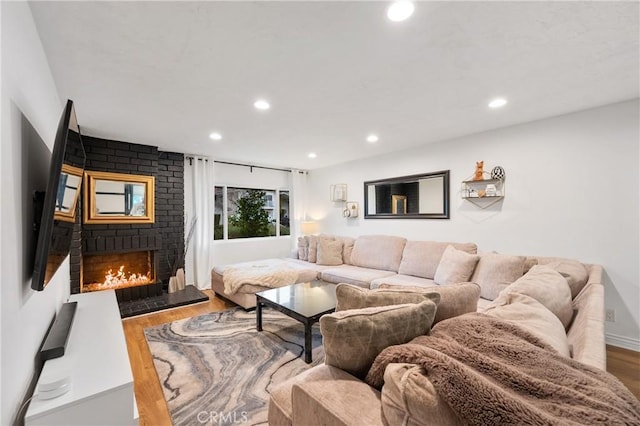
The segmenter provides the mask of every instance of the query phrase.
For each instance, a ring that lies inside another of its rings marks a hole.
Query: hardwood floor
[[[211,290],[204,290],[210,299],[206,302],[182,307],[147,315],[124,319],[123,324],[134,381],[134,388],[139,414],[139,426],[145,426],[171,425],[171,421],[163,394],[143,332],[145,328],[185,318],[228,309],[234,305],[216,297]]]
[[[607,371],[614,375],[623,382],[628,389],[640,400],[640,352],[637,352],[625,349],[607,345]]]
[[[134,387],[139,413],[140,426],[153,425],[171,425],[170,417],[143,332],[144,328],[198,315],[227,309],[235,305],[216,297],[211,290],[204,290],[210,299],[206,302],[147,315],[125,319],[123,323],[131,366],[134,378]],[[640,353],[607,345],[607,370],[620,379],[632,392],[640,400]]]

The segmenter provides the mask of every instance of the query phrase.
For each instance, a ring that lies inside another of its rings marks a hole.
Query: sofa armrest
[[[331,426],[338,425],[344,426],[351,425],[383,425],[380,392],[353,376],[337,368],[326,366],[323,367],[332,369],[333,381],[307,381],[295,383],[292,390],[293,420],[293,425],[304,425],[308,426],[321,425]]]
[[[599,265],[586,265],[589,272],[589,277],[586,285],[574,299],[573,304],[574,310],[577,312],[570,327],[567,331],[568,342],[572,347],[572,358],[578,361],[606,371],[606,348],[604,324],[605,316],[604,287],[602,283],[603,268]]]

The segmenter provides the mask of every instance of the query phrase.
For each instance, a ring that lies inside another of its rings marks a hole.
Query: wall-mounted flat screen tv
[[[59,123],[54,143],[46,189],[44,193],[35,193],[34,198],[34,232],[38,233],[31,288],[40,291],[44,289],[69,253],[75,223],[78,216],[78,203],[86,158],[79,127],[77,121],[73,101],[68,100]]]

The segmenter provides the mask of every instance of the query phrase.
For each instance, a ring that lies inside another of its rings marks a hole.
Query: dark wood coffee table
[[[263,291],[256,293],[256,326],[258,331],[262,331],[262,307],[268,306],[293,318],[304,324],[305,339],[304,346],[305,363],[310,363],[312,359],[312,325],[317,322],[322,315],[334,312],[336,305],[335,284],[322,281],[312,281],[305,283],[300,283]]]

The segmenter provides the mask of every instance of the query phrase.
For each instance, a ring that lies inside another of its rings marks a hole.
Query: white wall
[[[55,311],[69,295],[69,264],[66,260],[43,293],[30,291],[30,277],[23,272],[24,259],[28,256],[23,231],[30,226],[25,220],[31,207],[31,194],[26,194],[23,188],[27,153],[24,148],[32,138],[41,138],[51,150],[58,122],[64,106],[58,95],[28,4],[24,2],[1,2],[2,64],[2,88],[1,92],[2,136],[0,161],[2,185],[1,256],[2,283],[0,287],[1,311],[1,367],[0,371],[1,407],[0,424],[10,424],[17,412],[34,372],[34,358]]]
[[[606,307],[616,310],[616,323],[606,323],[607,341],[612,344],[640,351],[640,279],[639,266],[640,216],[638,192],[640,159],[639,101],[635,100],[567,115],[427,145],[418,148],[313,171],[309,175],[310,194],[316,194],[307,207],[310,216],[319,220],[321,232],[356,236],[375,233],[399,235],[412,239],[476,242],[482,251],[494,250],[505,253],[562,256],[603,265],[605,270]],[[344,219],[341,214],[344,205],[330,202],[327,195],[330,184],[347,182],[349,200],[358,201],[363,209],[363,181],[371,180],[451,169],[451,220],[410,220],[364,219],[362,214],[358,219]],[[472,175],[478,160],[484,160],[486,171],[499,164],[506,170],[506,197],[502,203],[483,210],[459,198],[460,182]]]

